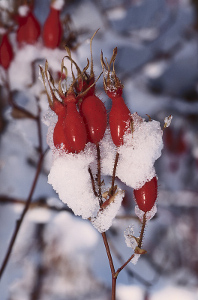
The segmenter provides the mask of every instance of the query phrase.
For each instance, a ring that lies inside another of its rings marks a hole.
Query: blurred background
[[[123,96],[132,113],[136,112],[147,120],[148,116],[164,125],[164,118],[169,115],[173,116],[171,126],[164,131],[164,148],[161,156],[156,163],[159,185],[157,215],[148,223],[143,246],[148,252],[135,266],[130,263],[119,275],[117,282],[117,298],[121,300],[159,300],[167,299],[193,300],[198,299],[198,130],[198,0],[134,0],[84,1],[78,0],[56,1],[42,0],[28,1],[0,0],[0,129],[0,266],[3,264],[14,230],[27,202],[31,202],[27,211],[0,282],[0,300],[7,300],[85,300],[101,300],[110,299],[111,277],[109,266],[101,236],[89,222],[75,216],[58,198],[57,194],[47,182],[47,178],[52,162],[51,152],[46,143],[47,126],[42,122],[48,109],[48,104],[44,88],[39,78],[39,65],[44,65],[46,58],[55,80],[60,79],[61,60],[66,53],[65,44],[69,47],[76,62],[82,70],[90,57],[90,38],[96,30],[100,28],[93,41],[94,70],[96,77],[101,73],[100,55],[101,49],[109,61],[114,47],[118,47],[118,52],[115,65],[117,74],[124,86]],[[131,254],[131,249],[126,247],[123,231],[133,223],[137,236],[140,229],[140,224],[134,213],[133,191],[117,181],[127,192],[118,216],[107,234],[115,263],[117,269]],[[97,93],[104,102],[109,112],[111,103],[103,90],[102,77],[97,82]],[[28,34],[19,29],[27,22],[27,15],[30,23]],[[49,32],[57,37],[49,41]],[[62,30],[62,35],[58,30],[58,23]]]

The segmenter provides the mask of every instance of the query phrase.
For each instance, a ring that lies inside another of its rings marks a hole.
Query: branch
[[[22,224],[24,218],[29,208],[32,198],[34,192],[38,179],[42,165],[43,159],[45,155],[46,152],[45,152],[40,155],[40,159],[39,159],[36,172],[32,185],[29,195],[26,202],[25,206],[21,215],[20,219],[17,220],[14,232],[10,241],[10,243],[8,247],[7,252],[3,261],[0,271],[0,280],[4,272],[8,262],[14,245],[20,228]]]

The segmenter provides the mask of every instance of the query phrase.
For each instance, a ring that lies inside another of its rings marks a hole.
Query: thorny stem
[[[116,170],[118,162],[119,157],[119,153],[117,151],[116,155],[114,165],[112,177],[112,182],[110,192],[112,196],[114,193],[114,187],[116,174]]]

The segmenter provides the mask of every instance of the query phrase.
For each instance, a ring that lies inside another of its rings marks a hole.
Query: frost
[[[112,175],[114,164],[116,153],[116,148],[112,140],[110,132],[110,128],[108,127],[102,140],[100,143],[101,156],[102,160],[102,173],[105,175]]]
[[[58,194],[60,199],[70,207],[73,211],[75,215],[78,215],[85,219],[95,215],[99,209],[99,203],[98,199],[94,195],[92,190],[92,186],[88,169],[89,164],[95,159],[94,154],[88,151],[86,153],[82,152],[78,154],[62,154],[61,156],[57,156],[53,163],[51,170],[48,177],[48,182],[52,185],[54,189]]]
[[[100,210],[97,216],[97,217],[91,219],[91,221],[94,227],[100,232],[104,232],[108,230],[112,224],[113,220],[115,217],[121,205],[122,200],[124,196],[124,191],[123,191],[120,189],[116,192],[114,200],[104,209]]]
[[[134,230],[133,226],[130,225],[124,232],[125,241],[127,246],[128,247],[132,248],[134,251],[135,249],[138,245],[136,240],[134,236]]]
[[[166,128],[170,126],[173,116],[171,115],[167,116],[169,117],[165,117],[164,122],[164,128]]]
[[[154,205],[150,211],[146,212],[146,221],[148,221],[152,218],[153,218],[157,211],[157,207],[155,203]],[[135,213],[141,221],[142,223],[143,221],[143,217],[145,213],[144,211],[140,210],[138,206],[136,204],[135,209]]]
[[[137,241],[134,235],[134,231],[133,226],[129,226],[125,231],[124,234],[126,245],[134,250],[135,250],[135,249],[138,245]],[[134,255],[132,259],[131,258],[131,263],[136,264],[140,256],[140,254],[138,254],[134,253]]]
[[[142,122],[137,122],[137,114],[131,116],[135,119],[133,126],[133,133],[129,132],[125,134],[124,139],[124,144],[118,148],[119,158],[117,167],[116,174],[121,180],[129,186],[135,189],[138,189],[142,187],[144,183],[152,179],[155,175],[154,162],[160,157],[163,146],[162,135],[162,131],[159,122],[153,120],[146,123],[142,118]]]
[[[135,265],[138,261],[140,257],[140,254],[134,254],[134,256],[131,260],[131,264],[132,263]]]
[[[57,10],[61,10],[63,8],[64,4],[64,0],[56,0],[52,2],[51,7],[52,7]]]

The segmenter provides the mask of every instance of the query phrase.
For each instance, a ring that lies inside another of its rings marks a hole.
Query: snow
[[[133,227],[135,236],[139,232],[143,213],[135,205],[130,192],[131,209],[120,208],[126,187],[124,183],[134,188],[139,187],[157,173],[159,182],[159,192],[157,204],[146,216],[149,221],[158,209],[158,213],[147,225],[143,245],[149,254],[142,257],[135,266],[129,263],[128,267],[133,274],[133,278],[124,270],[119,274],[117,288],[117,297],[121,300],[135,299],[144,300],[147,291],[150,300],[165,299],[198,300],[196,261],[197,261],[197,148],[197,96],[189,101],[188,92],[197,92],[197,40],[193,25],[194,19],[194,10],[190,1],[178,1],[152,0],[149,4],[144,1],[124,1],[118,0],[97,2],[87,1],[67,2],[62,17],[69,12],[72,21],[69,25],[77,36],[78,48],[71,54],[82,69],[90,57],[89,40],[95,30],[101,27],[93,42],[94,71],[97,76],[101,72],[100,55],[101,48],[108,58],[112,56],[112,48],[119,47],[115,67],[118,75],[124,85],[123,96],[135,119],[133,135],[126,132],[125,144],[117,149],[113,143],[108,128],[100,144],[102,160],[102,176],[105,183],[102,187],[102,193],[108,190],[117,150],[119,157],[116,175],[122,182],[116,179],[118,193],[110,204],[102,209],[97,198],[93,193],[88,169],[90,165],[95,178],[97,173],[96,152],[93,146],[87,145],[85,151],[78,154],[68,154],[56,149],[53,144],[53,130],[58,118],[49,108],[43,85],[38,79],[39,73],[39,65],[44,65],[47,58],[53,76],[56,80],[63,56],[67,54],[64,49],[48,49],[42,46],[42,37],[36,45],[26,45],[18,50],[15,38],[15,26],[10,38],[16,55],[8,71],[13,101],[36,115],[38,108],[36,98],[39,98],[39,105],[45,124],[41,123],[43,139],[43,149],[47,147],[45,137],[50,148],[46,156],[33,197],[35,204],[27,213],[9,263],[0,284],[1,299],[29,299],[38,278],[37,267],[44,266],[45,273],[39,281],[41,284],[40,299],[81,299],[102,300],[110,298],[111,276],[105,251],[99,233],[110,229],[107,233],[109,244],[114,246],[125,261],[130,257],[134,248],[133,241],[126,237],[127,247],[125,243],[123,232],[127,226]],[[30,191],[38,162],[38,137],[37,128],[33,120],[26,119],[14,119],[11,115],[11,109],[4,106],[0,108],[1,116],[5,117],[6,127],[1,127],[0,172],[1,207],[0,212],[1,219],[0,234],[1,241],[0,254],[1,263],[4,256],[17,220],[20,216],[24,205],[7,204],[7,197],[25,202]],[[148,122],[132,113],[137,112],[143,118],[147,113],[154,119],[159,120],[174,129],[184,127],[188,136],[185,140],[188,150],[182,154],[167,153],[166,146],[163,152],[162,159],[158,160],[163,147],[160,123],[153,120]],[[34,10],[42,25],[49,5],[46,0],[45,12],[40,9],[44,2],[36,0]],[[110,106],[100,79],[97,83],[97,88],[108,110]],[[4,90],[4,84],[1,80],[1,105],[6,105],[9,95]],[[150,290],[136,278],[135,273],[152,283]],[[35,202],[43,199],[50,208],[40,208]],[[121,264],[112,246],[112,254],[117,268]],[[9,9],[13,1],[1,1],[0,6]],[[4,11],[2,15],[3,23],[6,19],[9,27],[12,22]],[[19,15],[25,15],[27,6],[20,6]],[[63,0],[57,1],[53,4],[58,10],[63,4]],[[66,209],[68,205],[78,217],[69,212],[60,211]],[[71,77],[69,60],[65,59],[65,64]],[[173,163],[178,167],[174,172],[169,166]],[[36,75],[36,81],[32,82],[34,70]],[[43,229],[43,233],[37,231],[40,225]],[[44,240],[44,246],[40,245],[40,238]],[[132,262],[139,258],[136,254]],[[162,271],[160,277],[156,269]],[[131,228],[128,234],[134,235]],[[50,184],[46,183],[48,174]],[[177,2],[171,9],[170,4]]]
[[[106,175],[112,175],[112,171],[114,166],[114,162],[116,154],[116,148],[111,138],[110,132],[110,128],[108,126],[107,128],[103,138],[100,143],[101,155],[102,159],[101,164],[102,164],[101,169],[102,169],[102,173]]]
[[[95,154],[90,152],[85,153],[83,152],[75,155],[73,154],[67,154],[57,157],[54,161],[48,177],[48,182],[51,184],[58,194],[60,199],[65,203],[73,210],[76,215],[79,215],[86,219],[96,214],[99,209],[99,201],[94,195],[92,188],[90,176],[88,170],[88,166],[92,163],[95,158]]]
[[[146,212],[146,221],[148,221],[154,217],[154,216],[157,212],[157,206],[155,203],[154,205],[150,211]],[[143,221],[143,217],[145,213],[144,211],[140,210],[138,206],[136,204],[135,209],[135,213],[141,221],[142,223]]]
[[[113,197],[113,201],[105,208],[99,211],[99,212],[96,217],[91,219],[91,221],[94,227],[101,233],[106,231],[111,227],[113,220],[117,214],[124,196],[124,192],[122,190],[118,189]]]
[[[71,253],[76,253],[79,255],[88,251],[93,250],[96,245],[98,241],[98,236],[96,232],[91,225],[89,221],[85,221],[83,222],[79,219],[77,219],[69,213],[65,212],[61,212],[55,216],[46,228],[45,241],[49,243],[57,239],[57,236],[67,237],[58,241],[57,244],[56,249],[60,255],[66,252]],[[65,229],[68,228],[68,230]]]
[[[134,226],[130,225],[124,232],[125,241],[127,246],[128,247],[132,248],[134,251],[137,245],[138,245],[136,239],[134,237]]]
[[[21,5],[20,7],[19,5],[18,11],[19,15],[23,17],[27,16],[28,13],[30,9],[29,9],[28,5]]]
[[[118,300],[129,300],[133,299],[138,300],[144,300],[144,291],[138,286],[133,286],[121,285],[122,284],[118,285],[117,292]]]
[[[64,0],[56,0],[51,3],[51,7],[52,7],[57,10],[61,10],[63,8],[64,4]]]
[[[168,299],[172,300],[176,299],[185,300],[194,300],[198,299],[198,291],[189,291],[182,287],[177,286],[173,286],[169,285],[171,286],[166,286],[166,287],[161,289],[161,290],[155,292],[150,298],[152,300],[159,300],[157,299],[164,300]]]
[[[141,188],[144,184],[146,182],[152,179],[155,175],[155,170],[153,166],[155,161],[160,157],[162,148],[163,148],[162,133],[160,123],[153,120],[146,123],[144,119],[142,122],[136,122],[137,114],[131,115],[135,121],[133,127],[133,133],[129,132],[124,137],[124,144],[119,147],[118,151],[119,155],[119,158],[116,175],[125,183],[129,186],[135,189]]]

